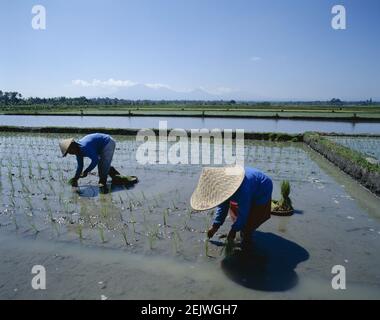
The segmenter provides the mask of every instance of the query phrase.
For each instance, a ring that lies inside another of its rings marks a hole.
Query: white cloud
[[[163,88],[172,90],[170,89],[172,89],[169,85],[158,83],[146,83],[145,86],[153,89],[158,89]]]
[[[72,84],[76,86],[88,87],[90,86],[90,82],[89,84],[88,82],[83,80],[78,79],[76,80],[72,80]]]
[[[140,83],[129,80],[116,80],[112,78],[102,81],[104,80],[93,79],[92,81],[88,81],[79,79],[73,80],[71,81],[72,85],[76,86],[85,87],[92,87],[113,88],[123,88],[132,87],[140,84],[152,89],[159,89],[163,88],[173,90],[170,85],[159,83]]]
[[[250,59],[250,61],[254,62],[258,62],[258,61],[262,60],[262,58],[257,56],[252,56]]]
[[[91,82],[79,79],[73,80],[72,79],[72,84],[76,86],[87,87],[111,87],[115,88],[122,87],[130,87],[138,84],[139,83],[128,80],[116,80],[112,78],[109,79],[104,81],[96,79],[93,79]]]

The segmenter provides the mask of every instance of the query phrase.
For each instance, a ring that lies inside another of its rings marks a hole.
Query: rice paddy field
[[[212,221],[213,210],[200,213],[191,211],[189,200],[201,170],[201,165],[141,165],[136,162],[137,143],[134,138],[114,136],[117,143],[113,164],[122,174],[139,176],[139,183],[130,188],[110,186],[110,193],[100,193],[97,174],[79,180],[79,188],[73,188],[66,182],[73,176],[76,166],[75,157],[62,158],[57,142],[66,135],[48,134],[0,133],[0,253],[2,257],[0,268],[0,298],[7,299],[27,298],[36,299],[253,299],[269,298],[278,299],[362,298],[380,299],[380,200],[302,143],[283,143],[256,141],[245,141],[245,165],[261,169],[274,180],[274,199],[280,198],[280,184],[284,179],[291,182],[291,195],[296,211],[292,217],[273,217],[254,234],[255,252],[248,256],[228,252],[223,235],[227,233],[231,222],[227,221],[212,240],[206,241],[206,231]],[[47,274],[47,290],[33,290],[30,285],[32,265],[44,264]],[[344,265],[347,271],[347,290],[334,290],[330,284],[334,275],[330,272],[334,265]]]
[[[330,136],[329,139],[335,142],[354,150],[364,154],[369,157],[371,157],[380,161],[380,137],[364,137],[334,136]]]

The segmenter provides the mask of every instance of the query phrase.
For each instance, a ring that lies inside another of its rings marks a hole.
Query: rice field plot
[[[212,221],[213,210],[200,213],[191,211],[189,200],[198,179],[201,169],[201,165],[140,165],[136,160],[136,151],[139,145],[134,138],[118,136],[114,137],[117,143],[113,164],[123,175],[138,175],[140,182],[131,188],[119,187],[111,187],[110,193],[104,194],[99,192],[97,175],[90,174],[87,178],[79,180],[79,187],[73,189],[67,182],[74,174],[76,167],[75,156],[61,157],[57,141],[68,136],[52,134],[0,134],[0,186],[1,196],[0,219],[0,232],[16,233],[22,237],[35,238],[91,246],[112,248],[138,254],[174,257],[187,261],[223,257],[223,239],[216,238],[214,244],[206,240],[206,231]],[[357,206],[352,205],[351,199],[310,157],[309,150],[301,143],[283,143],[252,141],[245,141],[245,165],[255,167],[267,173],[274,181],[274,198],[279,198],[281,180],[289,180],[292,188],[291,197],[297,212],[313,212],[315,218],[320,217],[321,209],[329,210],[332,219],[356,210]],[[268,226],[275,231],[285,233],[289,228],[289,221],[300,219],[296,216],[285,220],[272,219]],[[217,237],[227,233],[230,227],[227,222],[218,232]],[[322,221],[322,226],[326,224],[328,220]],[[338,199],[341,204],[337,207]]]
[[[353,137],[333,136],[328,136],[327,138],[335,142],[354,150],[364,154],[367,156],[374,158],[380,161],[380,137],[374,138],[376,137]]]
[[[211,221],[213,212],[201,213],[193,213],[189,205],[189,199],[201,168],[199,165],[140,165],[136,162],[135,155],[138,144],[131,138],[116,137],[117,144],[113,165],[124,174],[137,175],[141,181],[130,190],[123,187],[112,187],[110,194],[100,194],[97,185],[97,175],[90,175],[87,179],[79,180],[80,188],[74,189],[66,183],[74,174],[76,166],[75,156],[68,156],[62,159],[58,146],[58,141],[62,136],[46,135],[1,134],[0,139],[0,183],[2,202],[0,221],[2,229],[13,230],[24,235],[32,235],[66,241],[77,241],[108,246],[126,247],[133,251],[155,252],[166,251],[176,254],[188,250],[191,257],[200,254],[209,254],[204,234]],[[246,146],[247,165],[256,165],[277,178],[294,180],[295,175],[302,177],[307,174],[291,168],[288,163],[306,163],[306,154],[296,146],[285,147],[275,144],[258,143]]]

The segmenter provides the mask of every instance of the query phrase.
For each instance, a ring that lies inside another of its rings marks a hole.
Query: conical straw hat
[[[235,166],[233,167],[209,167],[203,168],[198,184],[192,195],[190,202],[192,209],[201,211],[214,208],[228,199],[237,191],[243,181],[245,173],[244,168],[240,166]]]
[[[71,144],[74,140],[75,139],[71,138],[69,139],[65,139],[60,141],[59,144],[62,154],[62,155],[64,158],[67,154],[68,149]]]

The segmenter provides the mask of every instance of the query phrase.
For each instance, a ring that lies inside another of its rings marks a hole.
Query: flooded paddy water
[[[189,200],[201,170],[200,165],[139,165],[134,157],[139,144],[133,138],[114,136],[117,143],[113,165],[125,175],[138,175],[140,182],[131,188],[113,187],[108,194],[100,194],[95,174],[79,181],[79,188],[74,189],[66,183],[75,172],[76,162],[73,156],[62,159],[57,142],[66,135],[0,133],[0,186],[1,196],[0,219],[0,253],[2,257],[0,268],[0,298],[131,299],[225,299],[296,298],[307,299],[330,298],[380,298],[380,199],[370,193],[302,143],[283,143],[252,141],[245,141],[245,165],[255,167],[267,173],[274,181],[274,198],[280,198],[280,182],[285,179],[291,182],[291,195],[296,211],[292,217],[273,217],[254,234],[255,252],[247,257],[237,253],[227,257],[223,241],[219,236],[228,232],[230,221],[226,222],[212,241],[206,241],[206,231],[212,220],[213,211],[198,213],[190,210]],[[33,291],[30,285],[32,265],[44,264],[47,274],[47,290]],[[333,290],[331,286],[333,265],[344,265],[347,272],[347,290]]]
[[[253,132],[303,133],[307,131],[315,131],[331,133],[333,132],[337,133],[356,134],[367,133],[380,134],[380,122],[360,122],[324,120],[286,119],[240,118],[203,117],[153,116],[73,116],[58,115],[60,116],[32,115],[0,115],[0,126],[7,126],[45,127],[50,126],[58,127],[123,128],[131,128],[135,129],[146,128],[158,128],[159,121],[168,121],[168,128],[181,128],[185,129],[200,128],[212,129],[217,128],[242,129]]]

